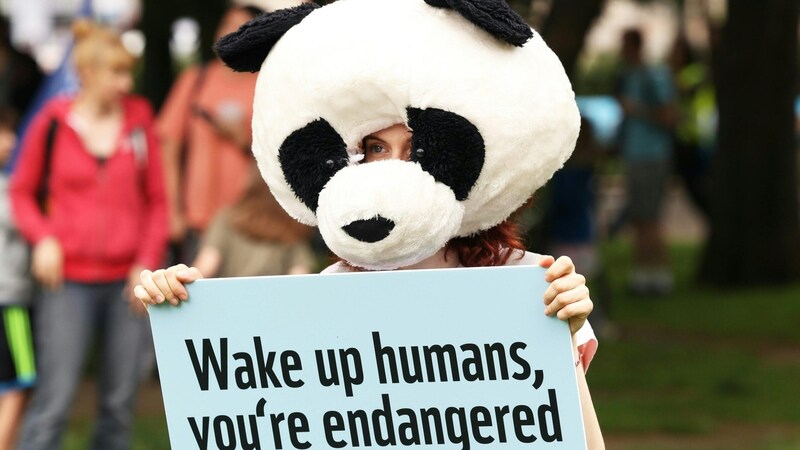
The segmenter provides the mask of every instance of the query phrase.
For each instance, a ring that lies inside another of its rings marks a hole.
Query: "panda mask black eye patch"
[[[325,119],[317,119],[290,134],[279,149],[278,159],[287,182],[299,199],[312,211],[316,211],[318,206],[319,194],[327,182],[340,170],[348,165],[349,159],[345,144],[341,137]]]
[[[440,182],[450,187],[459,201],[466,200],[470,191],[477,181],[483,167],[485,156],[485,144],[480,132],[469,120],[455,113],[435,108],[422,109],[410,107],[407,110],[409,128],[413,129],[411,160],[420,164],[422,168]]]

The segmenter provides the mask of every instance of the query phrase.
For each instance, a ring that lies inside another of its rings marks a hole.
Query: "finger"
[[[168,269],[166,275],[166,279],[168,284],[170,288],[177,298],[183,301],[187,300],[188,294],[183,284],[177,278],[176,273],[182,270],[186,270],[186,266],[182,265],[174,266]]]
[[[549,255],[540,255],[540,257],[538,263],[539,266],[544,268],[548,268],[552,265],[555,260],[553,256]]]
[[[562,320],[586,320],[593,310],[593,302],[587,298],[567,305],[557,313],[557,317]]]
[[[549,267],[545,274],[545,280],[550,282],[564,275],[575,271],[575,267],[571,259],[567,256],[561,256]]]
[[[153,281],[161,292],[165,299],[170,303],[174,305],[177,304],[176,294],[172,290],[167,280],[166,275],[166,270],[160,269],[153,272],[152,277]]]
[[[193,282],[199,279],[203,279],[202,273],[195,267],[191,267],[186,269],[177,271],[176,276],[177,280],[185,284]]]
[[[544,297],[545,304],[549,304],[559,293],[568,291],[577,288],[582,285],[585,285],[585,277],[575,272],[552,281],[545,292]]]
[[[570,317],[561,320],[568,322],[571,334],[573,335],[579,331],[583,327],[584,327],[587,321],[588,315],[577,314]]]
[[[579,330],[585,323],[593,308],[592,300],[586,299],[586,300],[568,305],[558,312],[557,317],[561,320],[568,321],[570,325],[570,329],[573,334]]]
[[[142,285],[136,285],[133,290],[133,294],[136,299],[146,305],[151,304],[155,304],[155,300],[149,293]]]
[[[153,279],[153,272],[147,270],[143,270],[140,276],[141,280],[141,285],[147,292],[153,300],[155,305],[156,304],[162,303],[166,300],[163,294],[156,284]]]
[[[550,315],[558,313],[568,305],[585,300],[589,299],[589,291],[586,286],[582,286],[575,289],[560,293],[554,298],[552,302],[545,307],[545,314]]]

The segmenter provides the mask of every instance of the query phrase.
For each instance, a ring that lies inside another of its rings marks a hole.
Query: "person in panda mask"
[[[587,319],[593,308],[584,277],[577,273],[571,260],[526,252],[511,217],[569,158],[578,136],[580,119],[571,85],[557,57],[544,42],[503,0],[341,0],[322,7],[310,2],[259,16],[216,43],[216,51],[226,64],[236,71],[258,72],[253,113],[253,151],[262,174],[279,203],[295,220],[318,227],[328,247],[341,259],[322,273],[386,270],[535,264],[547,268],[545,276],[550,285],[543,298],[544,313],[570,322],[587,439],[590,449],[605,448],[584,375],[596,351],[597,341]],[[153,272],[144,271],[134,294],[147,305],[168,302],[176,305],[188,298],[184,285],[202,277],[197,269],[179,265]]]

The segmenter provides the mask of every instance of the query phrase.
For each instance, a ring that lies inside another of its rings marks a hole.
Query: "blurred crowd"
[[[99,412],[91,447],[106,450],[128,448],[136,389],[143,376],[152,372],[153,352],[145,310],[130,294],[141,270],[181,263],[197,266],[207,277],[225,277],[311,273],[326,256],[311,246],[315,231],[294,221],[281,208],[261,178],[250,151],[250,123],[256,75],[231,72],[217,59],[182,71],[157,114],[145,99],[133,94],[135,61],[115,31],[82,19],[73,25],[75,43],[72,58],[81,85],[77,94],[53,98],[38,109],[24,136],[17,136],[18,120],[27,110],[43,76],[32,59],[9,45],[7,23],[0,27],[0,166],[7,165],[20,137],[19,156],[11,175],[0,175],[0,429],[0,449],[58,449],[89,351],[98,346]],[[621,163],[628,199],[609,232],[628,224],[632,233],[634,269],[630,275],[630,289],[645,295],[663,295],[673,288],[662,223],[665,200],[670,183],[681,181],[700,213],[707,210],[707,172],[713,144],[701,130],[715,111],[707,66],[696,60],[685,40],[679,39],[668,65],[651,65],[642,60],[643,33],[632,28],[621,35],[621,66],[615,96],[625,116],[611,150],[596,143],[592,123],[586,119],[573,156],[536,200],[542,213],[529,243],[534,251],[572,257],[581,273],[601,284],[605,275],[598,253],[597,184],[599,168],[611,158]],[[233,6],[223,16],[216,35],[225,35],[261,12],[253,6]],[[603,321],[611,302],[597,291],[597,321]]]
[[[75,42],[71,58],[81,86],[76,94],[49,99],[36,113],[21,141],[20,155],[11,175],[0,178],[0,218],[2,226],[0,289],[3,346],[0,356],[0,449],[59,449],[70,410],[90,350],[97,347],[99,411],[92,438],[92,449],[127,449],[137,385],[153,367],[152,344],[144,307],[130,295],[141,271],[179,262],[199,266],[207,276],[247,276],[309,273],[317,266],[309,241],[313,231],[285,214],[262,181],[250,151],[250,123],[255,75],[233,73],[216,60],[185,70],[175,83],[161,111],[156,116],[147,100],[132,93],[135,61],[115,31],[83,19],[73,24]],[[6,41],[0,52],[0,103],[0,161],[5,167],[16,144],[16,122],[26,109],[42,76],[31,59],[15,51]],[[222,17],[217,36],[230,33],[262,11],[250,6],[234,6]]]

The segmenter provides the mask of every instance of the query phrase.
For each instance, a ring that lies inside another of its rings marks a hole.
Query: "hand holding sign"
[[[166,269],[160,269],[153,272],[146,270],[142,271],[140,275],[141,283],[134,288],[134,294],[140,301],[146,305],[153,305],[162,303],[166,301],[176,306],[182,301],[188,300],[188,293],[186,289],[185,284],[191,283],[204,277],[196,267],[189,267],[184,264],[179,264]]]
[[[544,279],[551,284],[544,293],[544,300],[546,305],[545,314],[550,315],[555,315],[562,320],[569,321],[571,334],[575,334],[583,326],[593,309],[593,304],[590,299],[585,277],[575,271],[575,266],[569,257],[563,256],[554,261],[552,256],[543,256],[539,262],[542,267],[547,268]]]

